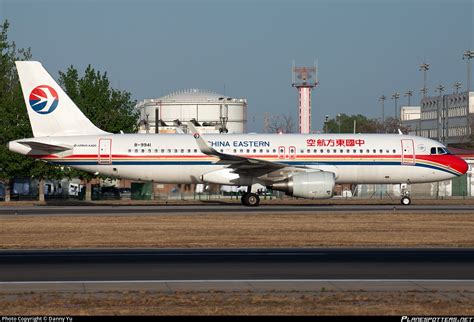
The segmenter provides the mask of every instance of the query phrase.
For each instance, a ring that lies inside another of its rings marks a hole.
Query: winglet
[[[190,132],[196,140],[196,142],[199,148],[203,154],[215,156],[219,156],[221,154],[214,149],[202,138],[200,133],[197,130],[194,125],[190,122],[188,122],[187,125],[190,131]]]

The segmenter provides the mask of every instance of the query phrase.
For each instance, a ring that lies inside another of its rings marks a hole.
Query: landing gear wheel
[[[411,203],[411,199],[408,197],[406,196],[401,199],[401,204],[404,205],[410,205]]]
[[[249,207],[255,207],[259,206],[260,200],[259,196],[257,194],[253,193],[247,193],[242,196],[242,200],[243,204]]]

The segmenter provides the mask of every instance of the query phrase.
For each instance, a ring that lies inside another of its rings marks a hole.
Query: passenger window
[[[130,149],[128,149],[128,151],[130,154],[132,150]]]
[[[197,153],[197,149],[194,149],[194,153]]]
[[[397,150],[393,149],[393,153],[396,153],[396,151]]]
[[[376,153],[376,149],[373,149],[373,153]]]
[[[163,149],[161,149],[161,153],[164,153],[165,150]]]
[[[138,153],[138,149],[135,149],[135,153]]]
[[[141,153],[145,153],[145,150],[143,149],[141,149]]]
[[[324,150],[322,149],[321,148],[320,153],[324,153]]]
[[[383,150],[381,149],[378,151],[381,153],[383,153]]]
[[[148,153],[151,153],[153,151],[150,149],[148,149]]]
[[[350,150],[348,149],[345,151],[348,153],[350,153]]]
[[[366,149],[366,153],[370,153],[370,150],[368,149]]]
[[[171,153],[171,149],[168,149],[167,152],[170,153]]]
[[[309,149],[307,149],[307,153],[310,153],[312,151]]]

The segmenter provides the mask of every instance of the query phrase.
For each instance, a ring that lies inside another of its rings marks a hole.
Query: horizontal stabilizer
[[[69,150],[72,150],[73,148],[72,146],[62,145],[56,145],[39,142],[31,141],[15,141],[18,143],[26,146],[31,148],[33,150],[37,150],[47,152],[52,154],[62,152]]]

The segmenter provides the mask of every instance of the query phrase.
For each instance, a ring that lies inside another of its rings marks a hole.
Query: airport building
[[[457,93],[445,95],[422,98],[420,107],[402,107],[401,112],[401,124],[409,130],[409,134],[417,135],[434,139],[447,145],[467,143],[471,141],[471,136],[474,132],[474,92],[469,92]]]
[[[197,89],[188,89],[186,90],[178,91],[159,98],[146,99],[138,103],[136,107],[140,113],[139,133],[175,133],[177,128],[181,126],[186,129],[186,122],[192,122],[198,129],[202,133],[246,133],[247,105],[247,100],[242,98],[234,98],[208,91]]]

